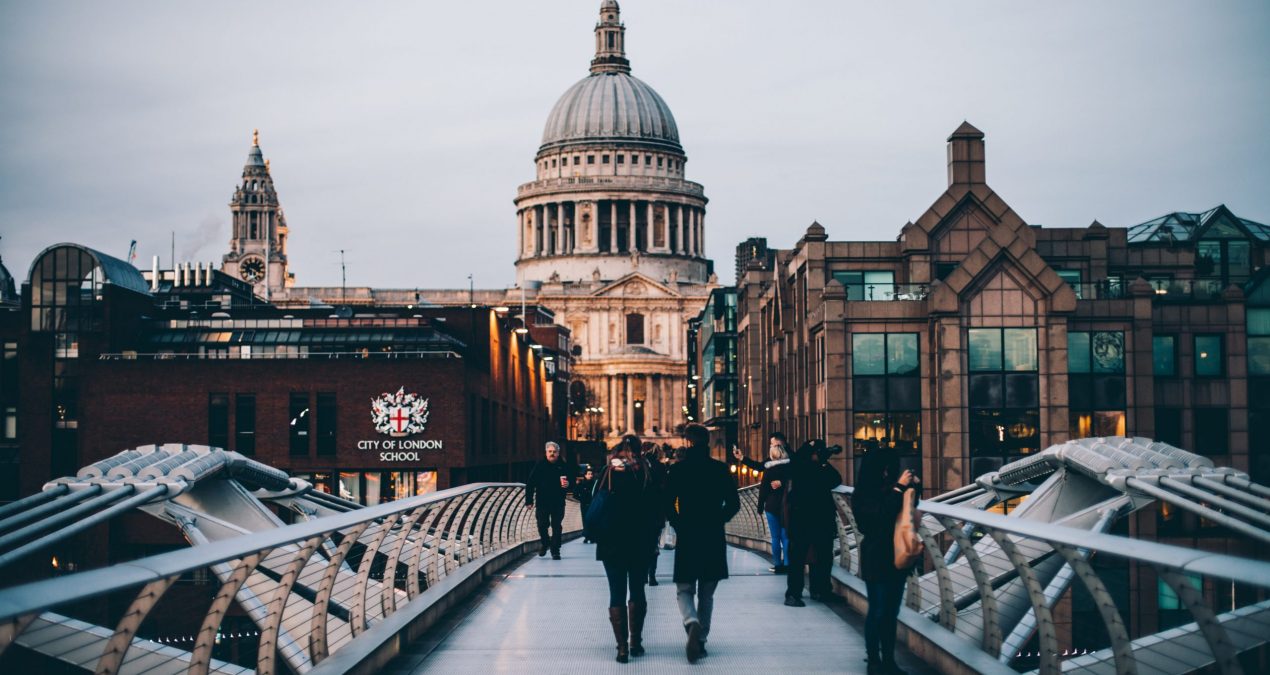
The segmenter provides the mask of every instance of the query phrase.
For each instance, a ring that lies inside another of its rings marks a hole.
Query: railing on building
[[[678,179],[635,176],[577,176],[538,180],[518,186],[519,195],[550,189],[563,189],[584,190],[598,188],[649,189],[689,194],[699,196],[705,195],[703,185],[694,182]]]
[[[1129,297],[1127,285],[1119,280],[1105,280],[1101,281],[1076,283],[1068,282],[1075,292],[1078,299],[1083,300],[1123,299]]]
[[[908,629],[941,634],[943,641],[980,653],[980,662],[960,665],[969,669],[1053,673],[1076,671],[1100,673],[1181,673],[1209,669],[1228,674],[1246,672],[1239,655],[1250,650],[1263,650],[1252,661],[1264,664],[1266,642],[1270,635],[1270,563],[1006,516],[963,505],[983,498],[983,490],[974,485],[940,496],[944,501],[922,501],[917,508],[922,515],[918,530],[926,550],[919,572],[910,577],[902,620]],[[1191,623],[1156,631],[1138,629],[1127,622],[1135,594],[1111,592],[1127,569],[1152,569],[1161,591]],[[838,524],[835,577],[864,597],[860,555],[861,538],[851,504],[852,487],[835,489]],[[1072,644],[1069,624],[1065,635],[1056,621],[1056,606],[1067,594],[1068,585],[1096,610],[1105,644],[1086,646]],[[766,519],[758,514],[758,486],[742,488],[740,513],[728,524],[728,533],[760,549],[769,536]],[[1115,519],[1116,513],[1102,513],[1101,518]]]
[[[222,540],[169,553],[0,591],[0,672],[19,672],[13,660],[43,655],[100,673],[243,673],[308,672],[356,642],[354,652],[367,651],[367,645],[397,639],[401,623],[421,614],[451,590],[450,577],[462,577],[472,564],[490,560],[537,538],[532,507],[524,505],[522,484],[485,484],[469,485]],[[255,670],[232,663],[216,652],[224,637],[221,625],[235,599],[258,623],[258,646],[248,658]],[[202,612],[201,627],[179,648],[157,637],[167,630],[146,617],[164,602],[186,603],[177,608],[184,614]],[[203,595],[199,604],[189,604],[188,594],[169,602],[167,593],[177,581],[191,576],[212,579],[217,592]],[[575,531],[581,526],[576,502],[569,501],[564,530]]]
[[[891,283],[882,283],[878,284],[844,284],[847,294],[848,301],[899,301],[912,300],[916,301],[925,300],[929,294],[929,285],[925,284]]]
[[[99,355],[99,360],[110,361],[161,360],[362,360],[440,359],[463,358],[459,353],[447,350],[373,351],[372,350],[329,352],[305,351],[268,352],[256,351],[264,346],[253,345],[253,351],[246,353],[230,351],[184,352],[158,352],[152,353],[130,352],[106,353]]]
[[[1196,301],[1205,302],[1220,301],[1225,287],[1220,279],[1187,279],[1181,280],[1155,281],[1151,282],[1154,289],[1156,300],[1164,302],[1183,302]]]

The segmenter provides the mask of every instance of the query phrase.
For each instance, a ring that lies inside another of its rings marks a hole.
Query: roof
[[[677,126],[670,108],[651,86],[627,73],[619,72],[603,72],[590,75],[570,87],[555,104],[547,119],[539,152],[576,143],[600,143],[628,141],[657,145],[674,152],[682,153]]]
[[[1202,213],[1180,212],[1173,212],[1146,222],[1129,227],[1128,242],[1132,244],[1158,242],[1165,243],[1191,241],[1212,224],[1218,222],[1223,214],[1230,221],[1236,222],[1253,237],[1261,241],[1270,241],[1270,226],[1236,216],[1224,205],[1219,205]]]
[[[138,269],[130,263],[82,245],[73,243],[60,243],[49,247],[36,256],[28,273],[28,280],[32,277],[37,266],[49,255],[61,248],[70,248],[78,250],[91,256],[102,273],[102,282],[143,294],[150,295],[150,287]]]

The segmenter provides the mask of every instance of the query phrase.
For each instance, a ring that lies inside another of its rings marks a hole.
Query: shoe
[[[646,602],[641,603],[631,602],[628,604],[629,630],[629,652],[631,656],[642,656],[645,652],[642,642],[642,632],[648,607]]]
[[[769,574],[770,573],[776,573],[778,568],[774,566],[770,566],[768,569]]]
[[[559,552],[553,552],[552,555],[552,559],[555,560],[562,560],[561,556]]]
[[[882,664],[878,658],[874,658],[870,659],[866,659],[866,675],[886,675]]]
[[[544,557],[548,553],[549,547],[546,545],[542,545],[538,553],[538,557]]]
[[[609,614],[610,623],[617,643],[616,648],[617,652],[615,660],[620,663],[627,663],[629,660],[628,628],[626,608],[620,607],[609,607]]]
[[[701,658],[702,644],[700,637],[701,626],[699,621],[692,619],[685,627],[687,631],[686,656],[689,663],[695,663]]]
[[[776,565],[773,570],[775,574],[788,574],[788,565]]]
[[[700,657],[703,658],[707,657],[709,655],[705,645],[705,640],[701,641],[700,653]]]
[[[656,586],[660,585],[657,579],[654,575],[649,575],[648,586]]]
[[[805,607],[806,603],[800,598],[788,594],[785,598],[784,605],[792,607]]]

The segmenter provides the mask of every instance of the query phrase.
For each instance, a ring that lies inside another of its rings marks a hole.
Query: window
[[[935,279],[943,281],[945,279],[956,270],[960,263],[956,262],[935,262]]]
[[[580,164],[581,158],[580,156],[573,156],[573,165],[575,165],[576,166]]]
[[[967,331],[968,360],[971,373],[969,380],[971,471],[978,475],[998,468],[1005,462],[1039,450],[1039,390],[1037,332],[1035,328],[972,328]]]
[[[229,398],[227,394],[219,393],[213,393],[208,396],[208,446],[227,449],[229,444]]]
[[[857,333],[852,335],[853,446],[857,460],[868,451],[882,447],[893,448],[902,455],[915,456],[905,467],[917,469],[920,461],[920,435],[921,387],[917,333]]]
[[[1069,409],[1069,431],[1073,438],[1124,436],[1126,428],[1126,397],[1124,333],[1120,331],[1074,332],[1068,333]]]
[[[634,313],[626,314],[626,344],[644,344],[644,318],[642,314]]]
[[[256,398],[254,394],[238,394],[235,398],[235,451],[244,454],[254,454],[256,446]]]
[[[1164,630],[1176,627],[1192,621],[1190,612],[1179,599],[1176,593],[1168,583],[1162,579],[1157,579],[1158,623],[1160,630]],[[1202,579],[1197,575],[1188,574],[1183,576],[1189,584],[1202,595],[1203,591]]]
[[[1264,308],[1248,308],[1246,315],[1248,342],[1248,371],[1250,375],[1270,375],[1270,309]]]
[[[18,351],[16,342],[6,342],[3,346],[3,360],[0,364],[0,392],[4,393],[4,398],[16,397],[19,389],[18,384],[19,380],[18,363]]]
[[[664,159],[665,158],[659,157],[657,159],[657,166],[658,168],[662,168]]]
[[[587,158],[587,164],[592,166],[595,162],[595,156],[593,155],[588,155]]]
[[[1103,332],[1069,332],[1069,373],[1108,373],[1123,374],[1125,370],[1124,347],[1124,333],[1119,331],[1105,331]]]
[[[307,456],[310,451],[310,426],[311,420],[309,402],[309,395],[305,393],[291,393],[289,401],[289,440],[290,456]]]
[[[619,164],[624,164],[625,162],[625,155],[619,154],[617,155],[616,156],[616,163]]]
[[[1082,299],[1081,286],[1082,279],[1080,270],[1056,270],[1060,278],[1071,286],[1074,291],[1077,298]]]
[[[1229,416],[1227,408],[1195,408],[1193,412],[1193,436],[1195,441],[1188,450],[1203,455],[1222,455],[1228,453],[1228,436]]]
[[[1182,410],[1173,408],[1154,408],[1155,424],[1155,434],[1154,439],[1177,447],[1182,448]]]
[[[1194,340],[1194,349],[1195,372],[1196,377],[1221,377],[1224,373],[1224,368],[1222,350],[1222,335],[1195,335]]]
[[[4,440],[15,440],[17,437],[18,421],[17,406],[6,406],[5,408],[2,431]]]
[[[318,393],[316,403],[316,413],[317,455],[322,456],[331,456],[336,455],[337,410],[335,393]]]
[[[610,162],[610,156],[604,153],[601,157],[602,164],[609,164]]]
[[[1176,362],[1175,336],[1171,335],[1153,336],[1153,369],[1156,377],[1173,377],[1177,375]],[[1268,365],[1270,365],[1270,360],[1267,360]],[[1270,358],[1270,352],[1266,355]]]
[[[894,279],[894,272],[889,270],[878,270],[876,271],[845,271],[833,272],[833,278],[837,280],[846,288],[848,301],[859,301],[892,300],[895,294]]]
[[[557,165],[557,160],[558,159],[555,158],[551,159],[551,167],[556,169]]]
[[[645,155],[644,160],[645,166],[651,166],[652,156],[650,155]]]

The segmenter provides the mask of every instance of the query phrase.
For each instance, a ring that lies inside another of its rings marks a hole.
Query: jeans
[[[539,505],[536,510],[536,519],[541,545],[545,547],[549,547],[553,554],[558,554],[561,546],[561,525],[564,513],[564,507],[562,503],[559,507]],[[549,526],[551,530],[549,535]]]
[[[789,545],[788,534],[782,523],[781,516],[770,512],[765,513],[771,537],[771,553],[773,564],[779,566],[789,566]]]
[[[631,602],[640,603],[646,603],[645,584],[647,580],[647,571],[642,564],[638,565],[631,565],[624,561],[618,561],[604,560],[603,564],[608,582],[610,595],[609,607],[625,607],[627,603],[627,588],[629,587],[629,597]]]
[[[719,581],[702,581],[680,582],[676,583],[677,593],[677,600],[685,627],[694,620],[700,623],[700,638],[704,643],[709,632],[713,607],[713,596]]]
[[[866,652],[871,663],[876,657],[880,657],[882,662],[893,662],[897,628],[897,619],[904,593],[905,577],[894,580],[881,582],[866,582],[868,606],[865,622],[865,634]]]

